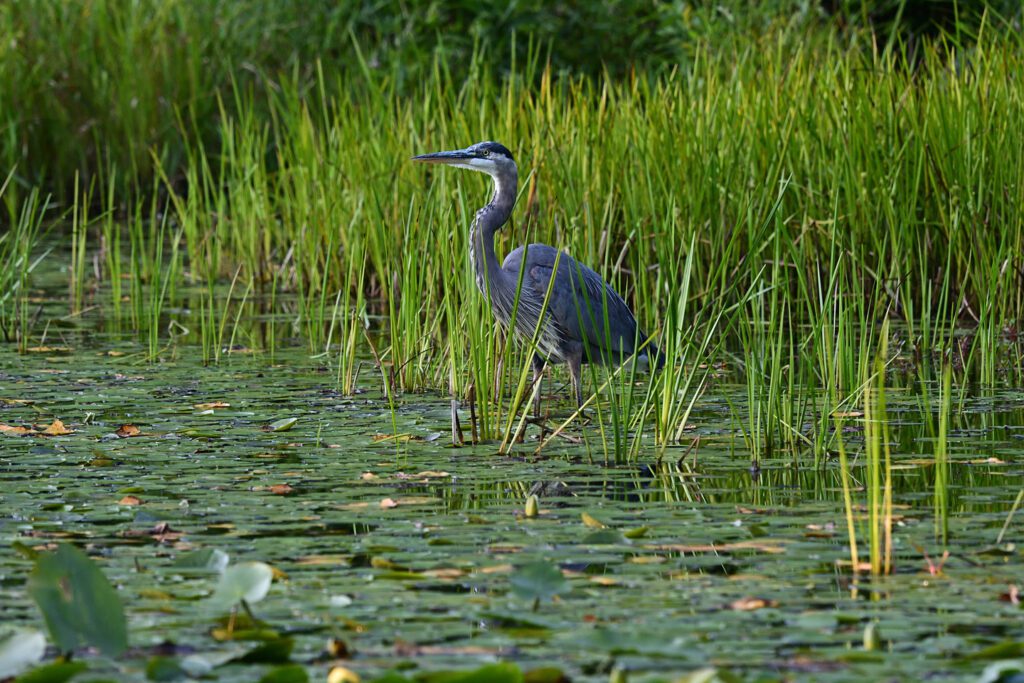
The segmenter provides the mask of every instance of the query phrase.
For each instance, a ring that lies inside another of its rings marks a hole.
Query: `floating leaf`
[[[136,506],[141,505],[142,501],[138,497],[131,495],[127,495],[120,499],[118,505],[131,506]]]
[[[225,402],[219,401],[214,401],[212,402],[201,403],[193,405],[193,408],[197,410],[209,410],[220,409],[230,407],[230,404]]]
[[[298,421],[298,418],[291,417],[293,418],[286,418],[275,421],[264,427],[264,431],[277,432],[282,432],[291,430]]]
[[[372,438],[372,442],[377,443],[393,440],[399,443],[405,443],[416,438],[411,434],[385,434],[377,433]]]
[[[630,544],[630,541],[615,529],[605,528],[590,533],[582,539],[582,543],[588,545],[619,545]]]
[[[583,523],[590,528],[601,529],[607,528],[607,525],[597,519],[588,513],[586,512],[581,512],[581,518]]]
[[[74,430],[66,427],[60,419],[55,419],[52,423],[40,432],[42,434],[48,436],[62,436],[72,434]]]
[[[556,667],[542,667],[525,672],[524,683],[570,683],[570,678],[560,669]]]
[[[159,656],[154,656],[148,661],[146,667],[146,676],[149,681],[174,681],[186,678],[188,674],[175,658]]]
[[[227,651],[203,653],[195,653],[188,655],[181,660],[181,667],[191,678],[200,678],[208,675],[217,667],[240,657],[244,653],[240,648]]]
[[[706,668],[691,672],[676,680],[676,683],[740,683],[740,679],[730,672],[721,669],[713,668]]]
[[[186,553],[178,557],[173,564],[174,567],[184,569],[194,569],[221,572],[228,566],[229,561],[229,557],[227,553],[217,548],[203,548],[190,552]]]
[[[122,424],[114,433],[120,438],[127,438],[141,436],[141,431],[137,426],[130,424]]]
[[[498,663],[484,666],[478,669],[467,672],[455,673],[456,672],[442,674],[441,680],[445,683],[524,683],[524,675],[517,665],[506,663]]]
[[[56,662],[35,669],[17,678],[15,683],[64,683],[88,668],[84,662]]]
[[[30,629],[20,629],[0,636],[0,680],[16,675],[33,665],[42,660],[45,652],[46,642],[44,634],[38,630]]]
[[[271,485],[268,489],[272,494],[279,495],[289,495],[294,493],[295,489],[287,483]]]
[[[269,671],[265,675],[259,679],[259,683],[308,683],[309,679],[308,675],[304,666],[296,664],[289,664],[291,665],[280,666]]]
[[[786,549],[782,546],[789,541],[781,539],[767,539],[763,541],[741,541],[732,543],[714,544],[655,544],[643,546],[651,550],[686,553],[721,553],[739,551],[753,551],[774,554],[784,553]]]
[[[228,567],[223,573],[217,586],[210,600],[215,607],[222,610],[235,607],[240,601],[244,600],[248,603],[256,603],[263,599],[268,592],[273,578],[273,569],[268,565],[261,562],[246,562]]]
[[[746,597],[734,601],[729,605],[730,609],[741,611],[752,611],[772,607],[778,607],[777,601],[769,599],[754,597]]]
[[[118,595],[97,566],[83,552],[68,544],[60,544],[55,552],[39,554],[28,583],[28,591],[40,609],[52,638],[63,652],[71,652],[82,645],[93,645],[106,655],[116,657],[127,648],[127,633],[123,608]]]
[[[13,436],[22,436],[35,434],[39,433],[33,429],[22,426],[12,426],[4,424],[0,424],[0,434],[3,434]]]
[[[261,643],[235,660],[242,663],[257,664],[278,664],[288,662],[294,647],[294,639],[289,637],[277,637]]]
[[[513,590],[519,597],[534,601],[536,607],[540,600],[548,599],[567,591],[569,587],[568,583],[560,570],[548,562],[544,561],[537,561],[522,566],[508,578]]]
[[[1024,656],[1024,642],[1020,641],[1007,640],[984,648],[976,652],[969,654],[964,658],[969,660],[988,659],[1003,659],[1018,658]]]

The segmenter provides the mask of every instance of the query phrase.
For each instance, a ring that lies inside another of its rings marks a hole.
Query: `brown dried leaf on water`
[[[643,546],[645,549],[657,551],[700,553],[710,552],[754,551],[775,554],[785,553],[786,549],[784,545],[787,541],[781,540],[764,539],[757,541],[743,541],[719,544],[654,544]]]
[[[335,554],[324,554],[320,555],[310,555],[296,559],[296,564],[306,566],[346,566],[350,565],[351,559],[351,555]]]
[[[588,576],[588,580],[592,583],[603,586],[614,586],[621,584],[620,580],[615,577],[603,575]]]
[[[391,498],[385,498],[380,502],[379,506],[383,509],[387,509],[394,508],[398,506],[397,502]]]
[[[1020,591],[1017,585],[1011,584],[1006,592],[1000,594],[999,599],[1002,601],[1011,603],[1012,605],[1019,606],[1021,603],[1021,598]]]
[[[463,570],[456,568],[440,568],[434,569],[426,570],[421,573],[425,576],[441,580],[454,580],[462,577],[466,574]]]
[[[414,440],[421,440],[420,438],[408,433],[404,434],[389,434],[377,433],[372,438],[372,442],[376,443],[395,440],[398,443],[403,443]]]
[[[360,475],[360,479],[364,481],[370,481],[378,479],[379,477],[378,475],[372,472],[365,472]]]
[[[123,424],[113,433],[120,438],[127,438],[141,436],[142,434],[140,429],[136,426],[132,424]]]
[[[505,647],[469,646],[421,645],[400,640],[396,640],[393,647],[396,655],[403,657],[434,656],[465,656],[478,657],[482,656],[497,657],[507,657],[512,653]]]
[[[428,470],[426,471],[422,471],[415,474],[408,474],[404,472],[399,472],[395,474],[396,478],[404,480],[411,479],[445,478],[451,475],[445,471],[436,471]]]
[[[872,567],[871,563],[866,561],[859,561],[855,567],[850,559],[837,559],[835,563],[837,567],[849,569],[857,573],[866,573],[871,571]]]
[[[38,434],[34,429],[22,426],[13,426],[4,424],[0,424],[0,434],[12,436],[22,436]]]
[[[968,461],[971,465],[986,464],[992,464],[997,465],[1002,464],[1006,464],[1005,461],[993,456],[991,457],[975,459]]]
[[[832,538],[835,534],[835,524],[831,522],[823,524],[812,523],[804,525],[808,531],[804,532],[804,536],[808,538]]]
[[[73,430],[65,426],[63,422],[59,419],[55,419],[52,423],[40,432],[42,435],[49,436],[64,436],[73,433]]]
[[[856,418],[863,417],[864,414],[863,411],[853,410],[848,411],[836,411],[831,414],[833,417],[842,418]]]
[[[130,495],[126,495],[119,501],[118,505],[131,506],[137,506],[142,504],[142,500],[136,496]]]
[[[277,495],[290,495],[295,493],[295,489],[287,483],[270,485],[267,490],[271,493]]]
[[[524,550],[525,546],[521,544],[509,543],[495,543],[486,547],[486,552],[494,554],[507,554],[518,553]]]
[[[194,404],[193,408],[197,410],[211,410],[231,407],[229,403],[221,401],[213,401],[202,403]]]
[[[125,537],[149,537],[154,539],[159,543],[173,542],[179,540],[183,535],[183,533],[172,529],[168,523],[164,522],[160,522],[148,529],[126,529],[118,535]]]
[[[71,353],[73,349],[66,346],[44,346],[38,346],[26,348],[25,351],[29,353]]]
[[[821,530],[813,530],[804,532],[804,537],[807,538],[828,539],[832,538],[836,535],[833,531]]]
[[[778,602],[771,599],[755,597],[747,597],[736,600],[729,604],[730,609],[738,611],[753,611],[765,608],[778,606]]]

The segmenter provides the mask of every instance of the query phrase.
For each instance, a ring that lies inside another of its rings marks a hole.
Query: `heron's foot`
[[[593,409],[591,409],[580,407],[575,411],[576,417],[576,421],[581,425],[585,426],[591,424],[593,417]]]

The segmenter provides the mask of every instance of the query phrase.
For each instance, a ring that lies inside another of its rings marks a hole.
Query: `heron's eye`
[[[484,149],[480,152],[483,157],[489,157],[490,155],[490,150],[486,149]]]

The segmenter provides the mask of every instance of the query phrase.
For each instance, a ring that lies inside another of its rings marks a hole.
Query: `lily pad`
[[[92,645],[108,656],[117,657],[127,648],[127,632],[123,608],[119,596],[93,561],[81,551],[69,544],[60,544],[55,552],[41,554],[37,559],[28,583],[28,591],[40,609],[52,638],[63,652],[72,652],[80,646]]]

